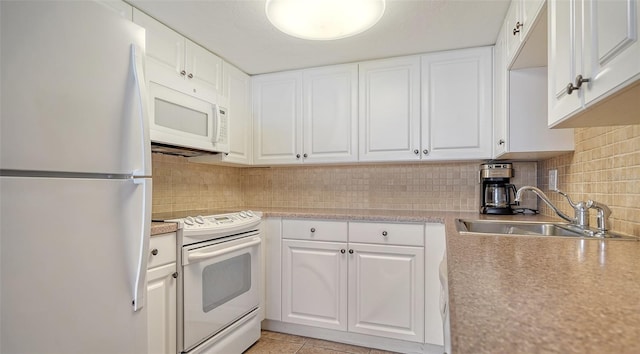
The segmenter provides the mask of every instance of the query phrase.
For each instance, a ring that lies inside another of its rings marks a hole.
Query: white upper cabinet
[[[252,164],[252,127],[251,104],[251,77],[230,64],[223,62],[223,98],[221,101],[222,106],[227,105],[229,118],[230,150],[228,154],[223,154],[222,161],[231,163],[248,164]]]
[[[585,100],[587,104],[600,100],[609,94],[634,81],[638,83],[640,76],[640,5],[637,0],[597,1],[586,1],[583,18],[587,19],[584,24],[585,36],[585,42],[584,49],[585,57],[583,61],[585,75],[591,79],[585,90]],[[640,115],[636,109],[636,123],[640,123]],[[636,98],[640,97],[639,93]]]
[[[578,71],[582,70],[582,58],[579,54],[582,49],[582,43],[580,25],[581,1],[550,1],[548,8],[549,14],[548,53],[548,95],[548,122],[550,126],[556,122],[578,111],[583,105],[583,91],[568,93],[567,85],[574,82]]]
[[[254,163],[259,164],[278,164],[297,163],[301,158],[302,123],[299,118],[302,114],[302,71],[261,75],[252,77],[253,93],[254,142]]]
[[[254,125],[254,163],[259,164],[282,164],[347,162],[357,160],[357,110],[356,106],[357,88],[357,65],[352,64],[297,71],[260,75],[253,78]]]
[[[495,157],[504,153],[506,146],[506,135],[507,99],[508,95],[507,74],[507,59],[506,36],[508,27],[506,21],[498,35],[494,49],[494,90],[493,123],[493,156]]]
[[[549,8],[549,121],[549,126],[560,127],[598,126],[621,124],[640,124],[640,115],[638,115],[640,91],[640,7],[637,0],[594,0],[586,1],[550,1]]]
[[[365,62],[359,64],[359,161],[407,161],[420,159],[420,57],[416,56]]]
[[[522,48],[521,43],[527,40],[530,32],[534,26],[535,20],[544,4],[545,0],[512,0],[510,7],[505,18],[505,38],[506,56],[507,64],[511,63]]]
[[[147,71],[152,80],[158,81],[175,89],[190,92],[197,89],[209,91],[202,94],[216,94],[221,91],[222,71],[222,60],[212,53],[182,36],[173,30],[142,12],[134,8],[133,21],[146,29],[146,56],[152,60],[147,60]]]
[[[358,74],[357,65],[341,65],[307,70],[303,72],[304,93],[303,136],[303,162],[353,162],[357,160],[358,116],[357,104],[358,86]]]
[[[526,17],[529,28],[528,37],[516,50],[519,56],[513,61],[519,67],[509,69],[510,61],[507,56],[505,44],[512,31],[507,19],[498,37],[494,50],[495,78],[494,97],[494,136],[493,140],[494,158],[509,159],[541,159],[574,150],[574,140],[573,129],[549,129],[547,121],[547,83],[548,79],[546,63],[546,57],[539,58],[537,52],[545,52],[547,30],[546,9],[543,5],[542,11],[537,12],[538,18]],[[544,42],[539,44],[538,39]]]
[[[421,150],[422,158],[432,160],[478,159],[491,158],[493,81],[492,74],[492,47],[482,47],[423,55],[422,60],[422,139]]]

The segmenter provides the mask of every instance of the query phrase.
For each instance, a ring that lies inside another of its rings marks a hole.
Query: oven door
[[[243,237],[225,241],[218,240],[183,247],[183,272],[184,276],[183,295],[183,328],[184,350],[188,351],[198,344],[217,333],[259,306],[259,273],[261,238],[259,232],[255,231],[247,234]]]

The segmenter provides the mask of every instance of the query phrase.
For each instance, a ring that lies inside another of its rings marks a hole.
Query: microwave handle
[[[220,109],[218,105],[214,105],[214,113],[213,111],[215,122],[216,120],[215,129],[215,133],[213,134],[212,141],[214,143],[220,141],[222,130],[221,131],[222,116],[219,111],[219,109]]]

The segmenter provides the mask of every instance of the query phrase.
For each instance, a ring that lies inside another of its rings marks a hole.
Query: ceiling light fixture
[[[385,10],[385,0],[266,0],[265,10],[267,17],[272,24],[281,31],[295,37],[311,40],[334,40],[356,35],[369,29],[379,21]]]

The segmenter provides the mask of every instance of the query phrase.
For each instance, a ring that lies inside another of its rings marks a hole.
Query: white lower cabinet
[[[283,240],[283,262],[282,297],[283,321],[332,329],[347,330],[347,258],[344,253],[347,247],[347,243],[309,241],[299,240]]]
[[[177,305],[176,300],[177,290],[176,237],[175,232],[151,237],[150,244],[149,264],[147,274],[147,290],[146,305],[148,324],[148,354],[175,354],[177,349],[176,340],[176,330],[177,320],[176,313]]]
[[[424,224],[350,222],[342,221],[310,220],[282,220],[282,322],[291,323],[413,342],[424,343],[425,335],[425,269]],[[432,317],[439,316],[437,306]],[[432,271],[437,273],[437,267]]]
[[[354,251],[349,256],[349,298],[348,305],[349,311],[348,330],[352,332],[420,342],[424,340],[424,247],[414,247],[362,244],[349,244],[349,252]]]

